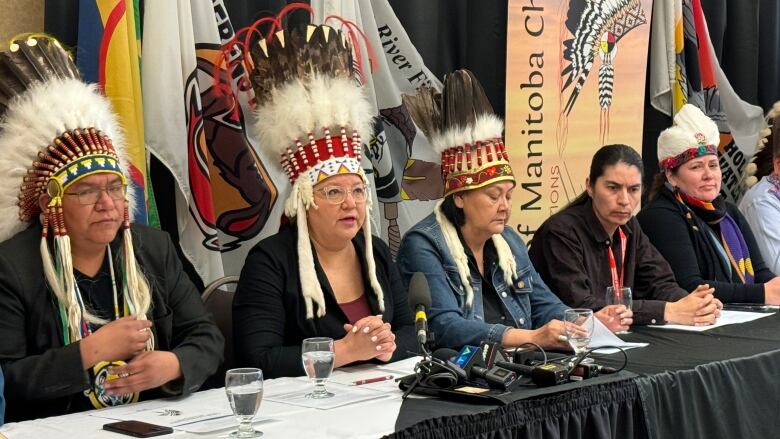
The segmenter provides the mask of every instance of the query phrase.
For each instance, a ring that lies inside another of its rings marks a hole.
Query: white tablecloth
[[[362,389],[370,389],[382,395],[380,398],[326,410],[321,410],[296,406],[264,399],[257,418],[269,420],[255,424],[255,428],[261,430],[266,438],[377,438],[393,432],[401,404],[401,392],[393,380],[358,386]],[[102,430],[102,425],[112,421],[112,413],[120,413],[121,407],[8,424],[0,427],[0,433],[11,439],[46,439],[63,438],[104,439],[120,439],[125,436]],[[332,380],[337,383],[344,383],[373,376],[393,375],[397,378],[411,372],[415,359],[380,366],[366,365],[341,369],[334,372]],[[201,407],[230,410],[224,389],[215,389],[196,393],[184,398],[165,400],[165,406],[179,408],[186,413],[188,408]],[[174,427],[175,433],[161,437],[226,438],[231,429],[201,434],[187,433],[185,427]],[[265,380],[264,395],[282,392],[293,384],[290,378]],[[142,408],[146,405],[161,405],[161,401],[145,401],[131,407]],[[303,377],[293,380],[307,380]]]

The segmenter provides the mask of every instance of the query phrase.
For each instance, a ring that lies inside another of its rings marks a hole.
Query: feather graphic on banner
[[[599,141],[602,145],[607,143],[610,129],[610,111],[613,101],[613,94],[616,77],[614,62],[617,55],[619,41],[632,30],[647,23],[643,7],[639,0],[572,0],[562,2],[559,15],[561,18],[559,56],[563,67],[559,81],[559,99],[560,111],[556,128],[556,144],[559,155],[564,155],[567,146],[569,118],[596,61],[600,62],[597,81],[600,112],[599,121]],[[564,163],[565,180],[571,181],[570,172]]]

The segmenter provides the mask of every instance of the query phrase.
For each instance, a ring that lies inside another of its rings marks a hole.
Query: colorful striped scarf
[[[742,233],[734,219],[727,213],[725,202],[720,195],[711,202],[705,202],[676,190],[675,197],[685,212],[690,227],[695,231],[699,230],[694,217],[698,217],[710,225],[719,224],[721,243],[732,266],[744,284],[754,284],[754,273],[748,247]]]

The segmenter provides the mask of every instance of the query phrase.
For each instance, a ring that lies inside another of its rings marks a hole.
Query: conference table
[[[774,313],[750,322],[714,328],[703,332],[693,332],[653,327],[631,327],[631,333],[620,336],[626,341],[650,343],[646,348],[628,350],[628,372],[542,389],[520,389],[502,402],[477,404],[434,398],[415,397],[402,401],[400,391],[392,380],[367,385],[341,387],[379,394],[361,402],[327,409],[296,406],[275,400],[274,393],[309,384],[302,378],[286,378],[266,381],[264,399],[256,426],[268,437],[409,438],[473,437],[582,438],[780,438],[780,382],[777,371],[780,367],[780,314]],[[0,433],[11,439],[51,437],[118,438],[122,436],[100,430],[103,424],[124,417],[112,415],[118,408],[95,411],[10,424],[0,427]],[[143,402],[129,407],[212,407],[219,410],[229,410],[223,389],[213,389],[176,400]],[[390,373],[396,376],[411,372],[415,359],[382,366],[364,365],[335,372],[333,386],[339,386],[362,378]],[[230,425],[220,430],[197,434],[175,426],[173,437],[226,438]],[[594,355],[599,365],[620,366],[623,360],[622,354]]]

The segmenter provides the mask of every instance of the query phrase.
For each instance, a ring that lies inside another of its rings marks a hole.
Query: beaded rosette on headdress
[[[42,227],[41,250],[45,279],[58,301],[64,344],[78,341],[90,333],[90,323],[105,323],[86,308],[74,277],[70,241],[64,218],[62,197],[69,187],[83,178],[98,173],[111,173],[119,176],[122,184],[129,181],[123,169],[123,138],[120,127],[107,99],[98,92],[96,86],[83,83],[75,66],[67,53],[56,40],[45,36],[32,36],[12,43],[9,50],[0,54],[0,166],[3,182],[0,186],[0,241],[6,240],[23,230],[32,222],[40,220]],[[125,207],[123,228],[123,297],[128,311],[144,319],[150,304],[149,287],[137,267],[130,231],[130,214]],[[40,199],[48,195],[48,202],[42,208]],[[149,341],[148,348],[153,349],[153,341]]]
[[[672,170],[693,159],[707,155],[717,155],[717,150],[720,140],[720,135],[717,125],[698,108],[690,104],[685,104],[674,117],[674,126],[668,128],[661,132],[657,142],[659,166],[661,171]]]
[[[308,6],[290,5],[276,18],[265,18],[236,33],[251,35],[262,23],[274,23],[274,28],[268,36],[245,48],[251,55],[250,82],[255,94],[255,123],[253,128],[261,146],[269,155],[279,157],[280,164],[292,184],[292,190],[285,204],[285,214],[296,221],[298,232],[298,252],[302,294],[306,305],[307,319],[315,316],[313,303],[317,305],[316,315],[321,318],[326,313],[324,296],[316,275],[305,210],[315,208],[313,186],[329,177],[344,174],[357,174],[367,184],[367,180],[361,166],[362,142],[372,134],[372,112],[370,104],[355,77],[356,72],[352,54],[352,45],[343,32],[326,25],[304,25],[274,31],[290,8],[311,10]],[[362,228],[366,243],[365,256],[370,283],[382,310],[384,306],[382,290],[376,277],[369,216],[370,198],[366,205],[366,219]],[[350,28],[349,34],[361,33],[352,23],[340,20]]]
[[[422,87],[413,95],[404,95],[403,101],[416,125],[425,133],[434,150],[440,154],[445,197],[461,192],[481,188],[491,184],[506,181],[515,183],[515,179],[503,140],[503,121],[495,115],[482,87],[476,77],[469,70],[458,70],[444,77],[444,89],[440,92],[430,87]],[[450,252],[455,260],[466,295],[466,306],[472,306],[473,295],[466,253],[455,228],[442,212],[440,201],[434,211]],[[499,264],[508,283],[516,276],[516,264],[510,248],[502,236],[498,233],[491,238],[498,254]]]

